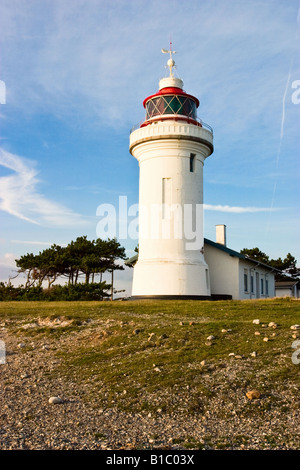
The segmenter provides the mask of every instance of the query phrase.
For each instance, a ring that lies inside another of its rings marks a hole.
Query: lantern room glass
[[[146,120],[150,119],[156,116],[163,115],[183,115],[195,120],[196,120],[197,116],[197,109],[195,101],[188,97],[177,95],[168,95],[164,96],[157,96],[150,99],[146,104]]]

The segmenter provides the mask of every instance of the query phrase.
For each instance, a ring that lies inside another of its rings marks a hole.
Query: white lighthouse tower
[[[174,52],[171,46],[169,52],[162,48],[162,52],[171,54],[168,63],[170,74],[159,81],[159,91],[144,100],[143,105],[146,110],[145,121],[130,134],[130,153],[138,160],[140,169],[139,188],[139,249],[138,260],[134,268],[132,291],[132,298],[210,298],[210,291],[208,267],[204,259],[203,214],[203,169],[204,161],[213,151],[213,133],[210,127],[197,118],[198,99],[183,90],[183,80],[174,76],[175,63],[173,57]]]

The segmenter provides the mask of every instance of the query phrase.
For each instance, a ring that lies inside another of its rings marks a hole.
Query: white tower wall
[[[201,127],[182,122],[166,121],[140,128],[130,135],[130,151],[139,162],[140,170],[139,193],[140,221],[139,254],[138,261],[134,269],[132,295],[136,297],[143,296],[169,296],[210,297],[208,268],[203,255],[203,165],[205,158],[212,153],[212,135],[210,131]],[[190,158],[194,158],[192,172]]]

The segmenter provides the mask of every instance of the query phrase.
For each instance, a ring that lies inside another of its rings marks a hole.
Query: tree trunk
[[[111,275],[111,301],[113,301],[113,289],[114,275],[114,271],[112,268]]]

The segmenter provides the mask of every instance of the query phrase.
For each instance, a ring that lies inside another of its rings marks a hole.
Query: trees
[[[270,259],[268,255],[267,255],[258,248],[247,249],[245,248],[240,251],[243,254],[253,259],[273,267],[282,272],[276,274],[276,279],[279,280],[290,279],[288,278],[292,277],[296,278],[300,276],[300,268],[296,267],[297,261],[294,256],[293,256],[289,252],[283,260],[279,257],[278,259]]]
[[[113,275],[114,271],[124,269],[122,265],[118,264],[117,260],[126,258],[125,250],[116,239],[103,240],[99,238],[92,241],[88,240],[86,236],[81,236],[64,247],[55,244],[36,255],[31,253],[21,256],[16,262],[19,269],[19,273],[26,273],[26,281],[25,288],[29,288],[33,286],[41,287],[44,281],[48,281],[48,290],[58,278],[67,278],[69,286],[75,286],[80,283],[80,279],[84,278],[84,285],[95,284],[95,275],[100,275],[99,284],[107,290],[111,287],[111,299],[113,295]],[[110,286],[106,282],[102,282],[102,274],[107,271],[110,272],[112,277],[112,282]]]

